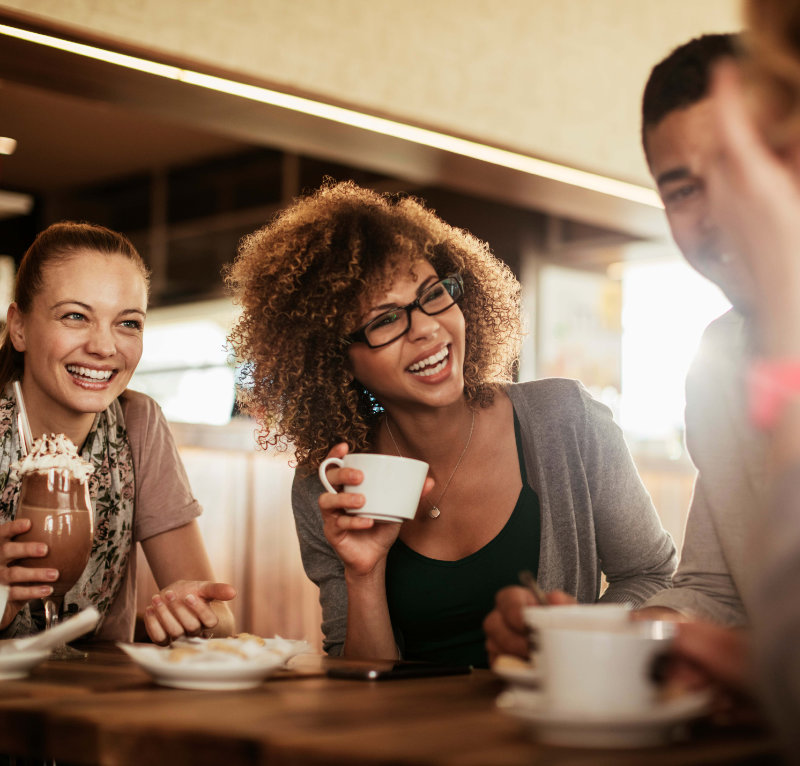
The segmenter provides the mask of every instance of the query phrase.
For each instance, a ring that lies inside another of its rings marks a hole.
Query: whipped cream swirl
[[[94,467],[80,456],[74,443],[65,434],[48,434],[35,440],[29,453],[21,460],[13,464],[12,469],[21,475],[36,472],[45,472],[52,468],[67,470],[73,478],[85,483],[89,475],[94,471]]]

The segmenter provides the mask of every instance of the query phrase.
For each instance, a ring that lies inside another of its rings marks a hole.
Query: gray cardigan
[[[753,584],[754,572],[763,556],[753,547],[754,531],[765,501],[765,437],[749,422],[746,391],[746,372],[753,357],[752,328],[740,314],[731,309],[708,326],[686,380],[686,442],[691,457],[698,471],[685,531],[679,566],[674,577],[674,587],[648,599],[647,606],[669,607],[692,617],[729,625],[745,625],[748,621],[748,611],[754,607]]]
[[[585,603],[597,602],[601,592],[601,568],[609,584],[601,600],[636,605],[669,585],[676,565],[676,550],[670,535],[663,529],[653,505],[639,477],[621,433],[606,406],[593,399],[579,382],[565,379],[548,379],[509,386],[506,390],[520,423],[525,463],[529,483],[539,496],[541,512],[541,533],[538,581],[546,590],[561,589]],[[346,634],[347,593],[342,564],[324,536],[317,498],[324,491],[316,475],[309,476],[298,469],[293,483],[292,501],[302,560],[308,577],[320,587],[325,651],[335,655],[341,654]]]

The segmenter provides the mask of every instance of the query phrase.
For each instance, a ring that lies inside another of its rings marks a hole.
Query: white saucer
[[[548,707],[543,694],[519,688],[512,688],[502,693],[496,701],[500,708],[531,725],[538,740],[543,743],[564,746],[594,748],[632,748],[657,746],[666,744],[673,740],[679,725],[701,716],[709,709],[710,697],[706,692],[691,693],[655,704],[642,710],[619,714],[612,714],[599,711],[595,714],[578,717],[573,713],[568,713]]]
[[[540,671],[536,668],[532,666],[504,666],[500,664],[492,667],[492,671],[497,675],[514,686],[520,686],[530,688],[539,688],[541,680]]]
[[[396,523],[401,523],[406,520],[406,519],[395,516],[391,516],[374,513],[359,513],[351,511],[347,511],[349,515],[372,519],[379,522]]]
[[[10,680],[23,678],[29,675],[30,671],[37,665],[47,659],[50,654],[50,649],[40,650],[24,650],[9,649],[0,653],[0,680]]]
[[[116,644],[125,652],[160,685],[181,689],[202,690],[239,690],[257,687],[266,679],[282,668],[291,657],[310,650],[307,642],[276,638],[266,640],[266,647],[251,649],[248,658],[237,657],[227,653],[211,652],[186,662],[170,660],[170,648],[141,644]],[[202,647],[204,639],[190,639],[182,642],[188,645]]]

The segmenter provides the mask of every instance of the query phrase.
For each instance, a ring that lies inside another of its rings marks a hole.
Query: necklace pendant
[[[439,517],[441,512],[439,508],[435,505],[433,505],[428,512],[428,514],[430,518],[435,519]]]

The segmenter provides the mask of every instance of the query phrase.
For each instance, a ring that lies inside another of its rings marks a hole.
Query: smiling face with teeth
[[[95,414],[105,409],[127,386],[141,356],[143,328],[147,304],[147,286],[139,267],[124,256],[82,251],[67,258],[49,263],[43,270],[43,281],[29,311],[24,314],[13,304],[9,311],[9,333],[15,348],[24,354],[23,390],[33,427],[41,431],[64,432],[80,445],[88,432]]]
[[[401,402],[406,405],[423,403],[434,406],[444,406],[452,403],[463,395],[464,384],[463,371],[465,336],[464,317],[458,305],[454,305],[449,309],[430,317],[417,309],[412,312],[410,329],[407,333],[388,345],[373,349],[362,343],[354,343],[348,347],[348,354],[355,378],[377,398],[388,411]],[[441,278],[427,261],[419,261],[405,274],[401,271],[391,288],[385,293],[370,296],[365,302],[365,310],[361,318],[362,324],[391,308],[407,305],[418,297],[422,291]]]

